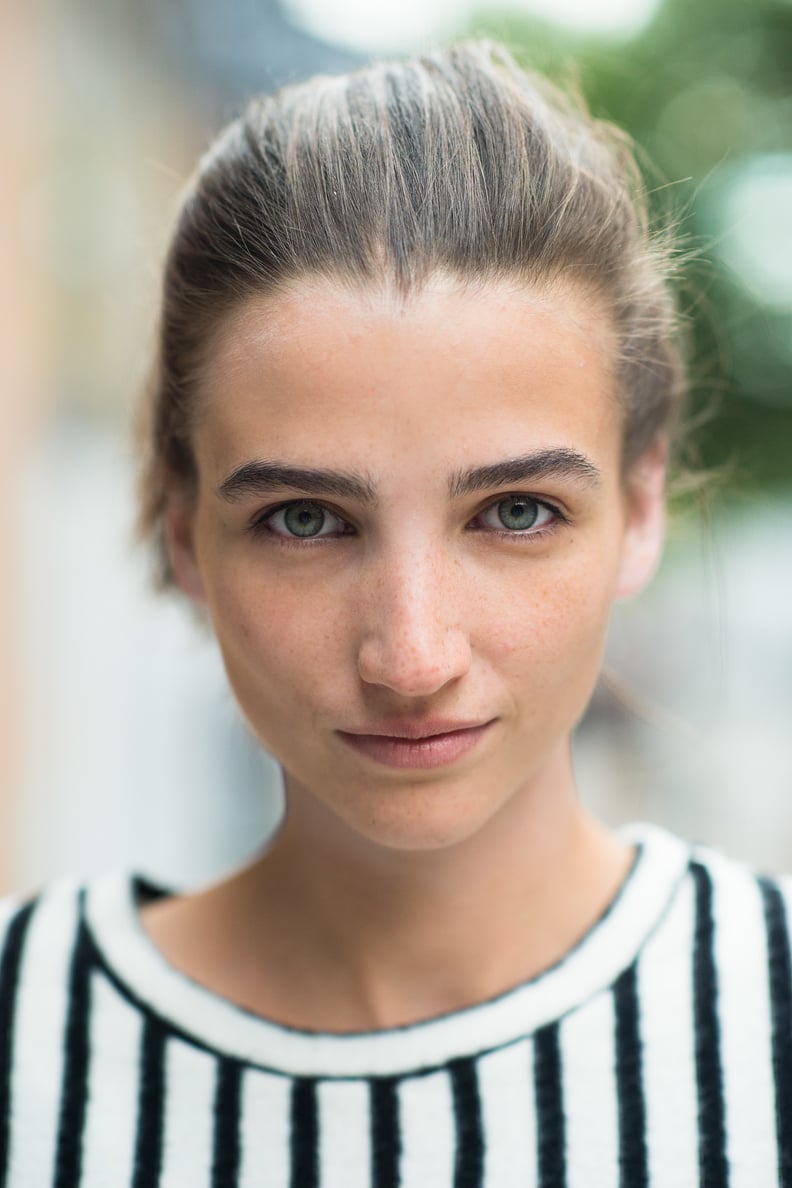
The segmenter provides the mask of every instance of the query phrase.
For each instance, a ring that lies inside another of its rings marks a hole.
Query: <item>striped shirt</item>
[[[312,1033],[276,1025],[223,1001],[168,967],[140,927],[137,908],[151,891],[133,877],[110,877],[83,887],[59,884],[30,904],[0,904],[0,1184],[5,1188],[427,1188],[770,1188],[792,1184],[792,1039],[788,918],[792,885],[761,878],[710,851],[692,848],[653,826],[638,826],[630,835],[639,844],[633,870],[610,909],[562,961],[538,977],[478,1006],[398,1029],[348,1035]]]

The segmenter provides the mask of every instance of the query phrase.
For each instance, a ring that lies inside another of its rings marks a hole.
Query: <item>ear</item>
[[[624,481],[625,529],[620,567],[617,576],[615,596],[621,599],[628,598],[640,592],[649,583],[659,564],[662,555],[665,532],[665,485],[668,448],[666,439],[659,439],[633,465]]]
[[[164,515],[164,531],[166,548],[171,569],[177,585],[184,594],[194,602],[203,605],[205,601],[205,594],[195,546],[195,522],[197,514],[196,497],[174,482],[166,480],[166,507]]]

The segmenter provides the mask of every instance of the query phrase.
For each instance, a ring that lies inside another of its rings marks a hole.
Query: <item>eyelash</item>
[[[301,538],[276,532],[270,525],[276,514],[290,507],[302,504],[318,508],[339,520],[347,526],[352,527],[342,516],[320,501],[307,499],[292,499],[280,503],[268,509],[253,520],[248,529],[254,537],[266,537],[281,546],[303,548],[354,535],[355,531]],[[535,540],[544,538],[555,532],[559,525],[568,524],[570,519],[558,506],[546,500],[519,492],[511,492],[499,496],[479,511],[470,523],[472,524],[486,513],[508,499],[523,499],[552,514],[553,518],[549,523],[537,529],[511,530],[506,529],[468,528],[468,530],[486,532],[504,539]]]

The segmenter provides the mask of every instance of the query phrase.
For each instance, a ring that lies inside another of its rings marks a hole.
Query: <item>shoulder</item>
[[[694,910],[694,933],[699,976],[710,962],[717,969],[722,990],[729,984],[740,986],[749,982],[751,969],[763,971],[764,988],[772,994],[780,992],[783,984],[786,998],[792,985],[792,960],[790,942],[790,924],[792,920],[792,876],[760,874],[747,864],[728,857],[708,847],[693,846],[689,869],[689,894]]]
[[[0,975],[10,976],[9,966],[18,962],[31,945],[48,949],[54,954],[64,945],[73,942],[81,914],[81,905],[86,889],[75,881],[65,879],[38,893],[25,897],[14,896],[0,900]]]
[[[86,1110],[95,1044],[103,1042],[103,1034],[95,1025],[99,1000],[99,962],[87,921],[86,905],[98,881],[85,884],[65,878],[27,899],[0,900],[0,1183],[20,1185],[61,1182],[77,1183],[79,1177],[79,1119]]]
[[[81,936],[85,889],[72,880],[62,880],[27,900],[11,899],[0,901],[0,1025],[8,1035],[13,1034],[18,1038],[20,1025],[34,1039],[53,1017],[61,1016],[61,1007],[67,996]]]
[[[730,987],[741,996],[753,985],[756,995],[767,996],[768,976],[777,988],[782,980],[792,986],[792,960],[790,956],[790,926],[792,922],[792,878],[787,875],[765,875],[709,846],[687,843],[654,825],[640,831],[638,838],[643,844],[637,874],[628,888],[634,910],[650,921],[640,956],[649,983],[667,985],[676,969],[680,975],[679,993],[687,995],[691,981],[708,994]]]
[[[768,925],[785,927],[792,907],[792,874],[765,874],[708,846],[695,845],[691,848],[690,871],[697,896],[704,910],[711,912],[716,923],[738,927],[754,924],[757,910]]]
[[[43,999],[50,1000],[67,985],[76,965],[86,963],[86,952],[90,945],[86,907],[106,882],[129,887],[132,878],[125,874],[88,882],[70,878],[58,880],[40,892],[26,897],[11,897],[0,900],[0,1012],[12,1010],[12,1003],[23,1000],[27,1003]]]

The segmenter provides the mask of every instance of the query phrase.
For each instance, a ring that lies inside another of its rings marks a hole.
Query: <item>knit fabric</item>
[[[792,1185],[792,976],[788,924],[791,884],[759,878],[717,854],[689,847],[656,827],[638,826],[629,832],[638,852],[631,874],[606,914],[561,962],[534,979],[475,1007],[402,1028],[350,1035],[316,1034],[275,1025],[215,997],[168,967],[141,929],[136,911],[146,887],[131,877],[102,878],[84,888],[60,883],[29,905],[0,904],[0,1187],[7,1188],[471,1188],[773,1188]]]

